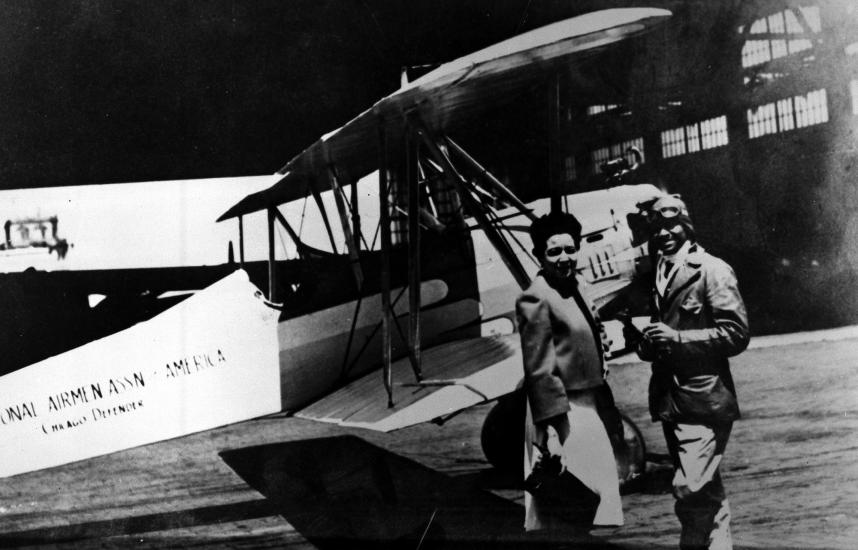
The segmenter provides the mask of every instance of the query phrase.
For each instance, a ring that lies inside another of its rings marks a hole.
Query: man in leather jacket
[[[653,205],[651,244],[654,255],[655,277],[652,292],[653,317],[650,324],[637,334],[629,327],[625,336],[637,342],[636,350],[641,359],[653,362],[649,393],[650,412],[654,421],[661,421],[675,470],[673,485],[676,501],[675,510],[682,526],[680,548],[730,549],[732,545],[729,525],[730,511],[718,469],[733,423],[740,416],[733,382],[727,358],[743,351],[750,341],[746,311],[732,268],[722,260],[707,253],[695,242],[694,231],[686,205],[677,195],[664,196]]]

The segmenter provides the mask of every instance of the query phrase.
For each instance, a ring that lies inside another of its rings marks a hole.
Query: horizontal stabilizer
[[[0,377],[0,478],[56,466],[218,427],[277,412],[280,408],[279,377],[276,336],[277,312],[264,304],[246,272],[239,270],[155,317],[114,334]]]

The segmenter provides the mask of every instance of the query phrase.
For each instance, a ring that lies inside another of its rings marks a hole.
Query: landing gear
[[[524,431],[526,396],[521,390],[500,398],[485,418],[481,433],[481,443],[483,451],[489,463],[499,470],[519,476],[523,475],[524,461]],[[621,491],[644,473],[646,448],[642,434],[633,421],[621,412],[618,416],[622,426],[622,433],[615,433],[610,437],[613,449]]]
[[[481,432],[481,445],[484,453],[490,464],[499,470],[519,476],[523,476],[524,466],[524,435],[526,408],[526,397],[522,391],[517,391],[511,394],[501,397],[485,418]]]
[[[616,443],[612,440],[613,449],[621,492],[631,487],[632,483],[644,474],[646,450],[644,439],[638,427],[626,415],[621,414],[623,429],[623,437],[621,442]]]

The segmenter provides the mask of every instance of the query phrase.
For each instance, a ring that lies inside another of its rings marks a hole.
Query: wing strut
[[[408,271],[409,283],[409,344],[411,348],[413,370],[418,381],[422,380],[421,363],[421,328],[420,324],[421,292],[420,209],[420,192],[418,168],[419,141],[413,130],[409,127],[405,135],[406,156],[406,176],[408,188]]]
[[[362,292],[364,279],[357,247],[358,244],[352,232],[347,210],[344,202],[342,189],[335,168],[332,164],[328,164],[327,169],[331,186],[346,242],[346,246],[350,260],[351,267],[359,293]]]
[[[562,192],[559,171],[559,152],[560,148],[559,144],[560,90],[560,84],[559,75],[553,75],[548,86],[548,133],[549,137],[548,156],[548,171],[550,195],[550,208],[552,213],[562,212],[561,203]]]
[[[482,178],[505,200],[516,207],[518,210],[532,221],[536,221],[536,217],[531,210],[522,201],[487,170],[474,159],[460,146],[446,135],[445,140],[452,152],[463,162]]]
[[[473,196],[467,186],[467,182],[454,166],[450,158],[437,142],[433,140],[425,126],[417,120],[415,120],[416,129],[434,160],[443,167],[454,183],[468,211],[477,221],[481,229],[485,232],[486,236],[498,252],[518,284],[524,289],[530,284],[530,278],[507,242],[497,229],[489,220],[481,205]]]
[[[388,396],[388,407],[393,408],[392,383],[391,326],[390,291],[390,255],[391,245],[390,214],[388,200],[389,187],[388,182],[389,178],[387,152],[387,138],[386,127],[383,119],[380,119],[378,127],[379,204],[380,211],[379,222],[381,237],[381,275],[380,288],[382,311],[382,340],[383,376],[384,386]]]
[[[271,303],[277,303],[276,289],[277,287],[276,280],[275,241],[274,236],[274,223],[277,210],[277,206],[269,207],[267,213],[268,252],[269,252],[268,272],[269,284],[269,294],[268,298]]]
[[[239,238],[239,255],[240,267],[244,268],[245,259],[244,240],[244,226],[243,221],[244,215],[238,216]]]
[[[315,201],[322,217],[331,245],[333,253],[337,254],[337,248],[328,216],[314,177],[309,177],[308,182]]]
[[[295,244],[299,255],[304,256],[307,252],[307,247],[300,238],[299,236],[285,218],[278,208],[274,207],[272,210],[276,219],[280,222]]]
[[[358,249],[360,248],[360,242],[363,240],[365,248],[368,248],[362,234],[360,213],[358,206],[359,197],[358,190],[358,180],[353,180],[350,187],[351,194],[350,207],[350,212],[353,224],[353,233],[355,242]]]

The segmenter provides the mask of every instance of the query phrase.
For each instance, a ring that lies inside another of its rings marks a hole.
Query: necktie
[[[673,262],[665,260],[663,263],[664,264],[663,269],[662,277],[666,280],[668,278],[671,271],[673,267]]]
[[[668,278],[674,263],[662,258],[656,277],[656,290],[658,296],[663,297],[666,291],[668,283]]]

